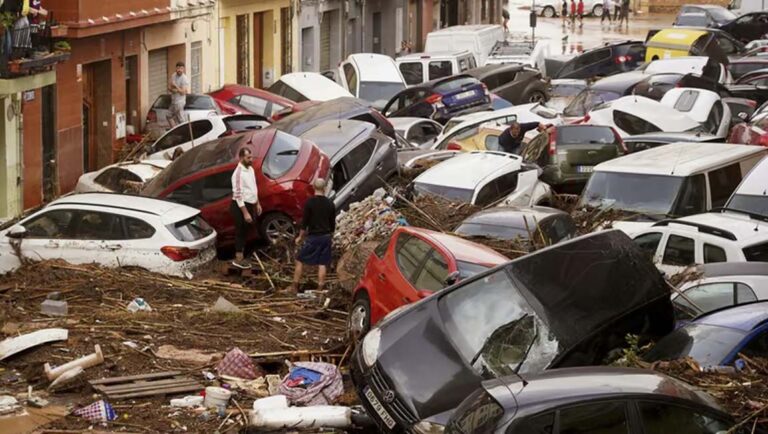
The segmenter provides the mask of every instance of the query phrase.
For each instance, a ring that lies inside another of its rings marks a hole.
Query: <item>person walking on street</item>
[[[601,26],[606,19],[607,19],[609,24],[610,25],[612,21],[611,18],[612,0],[604,0],[602,1],[602,5]]]
[[[231,180],[233,195],[230,205],[230,211],[235,224],[235,258],[231,265],[241,269],[248,269],[252,266],[245,256],[245,249],[248,233],[257,216],[263,212],[258,199],[258,191],[256,179],[252,164],[252,152],[246,148],[240,148],[238,155],[240,160],[232,175]]]
[[[584,6],[583,0],[579,0],[577,6],[577,12],[579,20],[579,28],[583,27]]]
[[[620,15],[620,9],[621,11],[620,5],[620,1],[618,0],[614,0],[612,1],[613,5],[614,17],[613,19],[614,23],[617,23]]]
[[[519,155],[522,145],[522,140],[527,132],[536,129],[540,131],[546,128],[546,125],[542,123],[536,122],[523,123],[521,124],[515,121],[511,123],[507,129],[505,129],[499,137],[499,145],[504,152]]]
[[[628,18],[629,10],[630,0],[621,0],[621,8],[619,21],[618,25],[620,28],[622,24],[626,19],[626,25],[628,29],[628,27],[629,22]]]
[[[505,34],[509,32],[508,24],[510,17],[510,15],[506,7],[502,6],[503,30]]]
[[[562,0],[561,16],[562,18],[562,27],[565,28],[567,23],[568,13],[568,7],[567,0]]]
[[[184,109],[186,102],[186,96],[189,92],[190,81],[185,73],[185,66],[184,62],[180,61],[176,63],[176,71],[170,77],[168,89],[171,94],[171,103],[169,108],[168,119],[171,128],[185,121]]]
[[[314,196],[306,201],[303,210],[303,215],[299,235],[296,240],[296,244],[301,247],[296,257],[295,268],[292,285],[286,290],[293,293],[297,293],[304,265],[318,265],[318,290],[323,290],[327,272],[332,260],[332,240],[335,229],[335,220],[336,212],[334,203],[325,196],[326,181],[320,177],[313,182]]]
[[[574,29],[575,27],[576,14],[577,12],[575,0],[571,0],[570,5],[570,16],[571,28]]]

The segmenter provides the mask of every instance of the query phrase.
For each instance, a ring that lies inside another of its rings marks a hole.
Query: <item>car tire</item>
[[[355,297],[349,314],[347,328],[350,339],[354,342],[359,342],[365,334],[369,331],[371,314],[370,301],[368,294],[364,291],[360,291]]]
[[[552,18],[555,17],[555,9],[551,6],[546,6],[542,11],[541,16],[548,18]]]
[[[547,98],[546,99],[546,95],[544,92],[537,90],[533,90],[528,96],[528,103],[546,102]]]
[[[278,212],[274,212],[266,215],[261,221],[259,227],[260,235],[262,239],[266,240],[271,244],[275,244],[284,241],[292,242],[297,237],[296,226],[291,218],[285,214]]]
[[[603,7],[602,4],[597,4],[599,5],[595,5],[592,10],[592,15],[596,17],[598,17],[602,16],[603,11]]]

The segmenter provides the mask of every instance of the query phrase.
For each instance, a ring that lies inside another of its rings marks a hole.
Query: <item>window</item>
[[[232,194],[231,180],[232,172],[226,171],[207,176],[179,187],[167,196],[168,199],[179,203],[197,208],[224,198]]]
[[[545,235],[550,243],[554,244],[564,240],[570,239],[576,235],[576,227],[574,222],[569,215],[560,215],[544,221],[540,223],[540,229]]]
[[[499,81],[498,75],[497,74],[493,74],[489,76],[482,79],[481,82],[486,85],[487,88],[492,91],[500,86]]]
[[[121,193],[129,189],[129,183],[137,183],[141,184],[143,181],[141,177],[126,169],[118,167],[114,167],[104,171],[95,178],[94,182],[105,187],[114,192],[119,192]]]
[[[514,192],[517,186],[518,172],[516,171],[502,175],[491,181],[481,188],[474,203],[479,206],[487,206],[505,197]]]
[[[693,239],[676,235],[670,235],[667,242],[664,252],[662,263],[667,265],[682,266],[687,266],[695,263],[694,246],[694,241]]]
[[[376,139],[369,139],[355,147],[346,155],[342,158],[341,163],[343,166],[345,183],[354,178],[365,166],[371,158],[376,146]],[[340,186],[335,190],[338,191],[343,186]]]
[[[457,77],[452,79],[443,81],[439,84],[435,86],[434,91],[442,93],[447,93],[459,90],[464,87],[470,85],[474,85],[479,84],[478,80],[472,77]]]
[[[408,85],[413,85],[422,83],[424,81],[423,76],[423,64],[420,62],[404,63],[399,63],[399,68],[405,80]]]
[[[737,54],[740,51],[738,46],[729,38],[721,34],[716,34],[716,40],[717,44],[723,52],[727,55]]]
[[[296,163],[301,146],[301,139],[297,137],[278,131],[275,135],[273,142],[268,151],[263,161],[262,168],[264,175],[272,179],[276,179],[286,174]]]
[[[27,232],[26,237],[36,239],[64,239],[69,237],[70,233],[72,218],[75,213],[75,210],[55,210],[46,212],[23,223],[23,226]]]
[[[463,434],[467,433],[480,434],[492,434],[496,427],[497,422],[503,417],[504,409],[487,393],[482,389],[467,399],[455,413],[458,417],[447,427],[446,434]]]
[[[208,120],[198,120],[191,123],[191,129],[189,124],[183,124],[176,127],[170,131],[164,136],[159,139],[152,147],[152,153],[160,152],[192,141],[191,136],[196,140],[213,130],[213,124]],[[192,136],[189,135],[191,130]]]
[[[726,252],[722,248],[705,243],[703,251],[704,255],[704,263],[710,263],[727,262]]]
[[[212,234],[213,230],[203,218],[199,214],[193,217],[165,226],[179,241],[186,241],[188,242],[200,240]]]
[[[559,411],[559,434],[629,434],[629,426],[625,409],[625,404],[622,402],[603,402],[563,409]]]
[[[575,68],[580,69],[597,63],[603,60],[609,59],[611,57],[611,53],[610,49],[597,49],[599,50],[590,51],[586,52],[580,56],[578,56],[576,60],[576,64]]]
[[[752,246],[742,249],[747,261],[752,262],[768,262],[768,243],[764,243]]]
[[[712,208],[723,207],[738,185],[741,181],[742,177],[739,162],[713,171],[708,174],[710,186],[712,204]]]
[[[420,264],[432,248],[427,243],[410,235],[402,234],[398,237],[395,251],[396,255],[396,262],[401,273],[410,282],[414,284],[415,273],[418,269]]]
[[[344,72],[347,84],[349,90],[353,95],[357,93],[357,75],[355,70],[353,66],[349,63],[345,63],[343,67]]]
[[[705,178],[703,174],[699,174],[686,178],[682,184],[681,192],[678,198],[677,203],[671,211],[671,215],[676,216],[685,216],[706,212],[706,191]]]
[[[150,238],[155,234],[155,230],[152,226],[145,222],[139,219],[130,217],[122,217],[124,218],[126,233],[126,239],[146,239]]]
[[[499,74],[498,75],[500,85],[504,85],[512,83],[516,78],[517,72],[516,70],[511,70],[507,71],[504,71]]]
[[[658,132],[662,131],[657,126],[641,118],[619,110],[613,110],[613,120],[616,126],[630,135],[636,135],[645,133]]]
[[[763,332],[752,338],[747,344],[740,352],[744,354],[748,357],[758,357],[756,358],[764,357],[768,352],[768,331],[763,331]]]
[[[245,108],[252,113],[267,117],[270,116],[269,103],[268,101],[249,95],[241,95],[232,100],[233,103],[240,105]]]
[[[306,97],[291,87],[286,84],[282,81],[278,81],[269,87],[268,91],[275,94],[282,96],[295,102],[304,102],[309,100]]]
[[[746,303],[757,299],[754,293],[750,287],[742,283],[732,282],[717,282],[719,283],[702,284],[688,289],[684,293],[687,298],[681,297],[676,297],[674,301],[676,305],[681,305],[687,307],[692,311],[702,311],[703,314],[723,307]],[[693,302],[693,306],[689,301]]]
[[[440,78],[447,77],[452,75],[452,65],[450,61],[433,61],[429,63],[428,67],[429,73],[429,80],[432,80]],[[464,69],[461,70],[463,73]]]
[[[471,62],[466,59],[459,59],[459,72],[463,72],[469,70],[471,67]]]
[[[433,249],[416,279],[415,286],[416,290],[425,290],[434,292],[440,290],[445,286],[448,273],[448,268],[447,263],[444,257]]]
[[[524,419],[518,423],[513,425],[507,430],[507,434],[515,434],[519,433],[534,434],[552,434],[554,429],[554,413],[546,413],[548,414],[538,415]]]
[[[383,258],[385,255],[389,245],[390,239],[388,238],[377,245],[377,246],[374,250],[374,252],[378,258]]]
[[[191,60],[190,77],[191,87],[190,89],[191,93],[196,94],[202,93],[202,41],[196,41],[191,43],[190,50],[191,48]]]
[[[485,137],[484,145],[486,150],[495,151],[502,151],[502,150],[499,144],[499,136],[495,135],[489,135]]]
[[[121,216],[115,214],[92,211],[80,211],[76,214],[73,238],[83,240],[116,240],[125,239],[122,226]]]
[[[717,133],[720,127],[720,125],[723,119],[724,109],[722,102],[718,99],[713,105],[711,110],[704,125],[703,125],[706,130],[713,134]]]
[[[674,107],[677,110],[681,112],[689,112],[694,106],[699,96],[700,92],[696,90],[684,90],[681,94],[677,101],[675,102]]]
[[[528,144],[524,146],[521,152],[521,157],[528,162],[537,162],[544,157],[542,154],[546,154],[545,150],[548,146],[549,140],[549,136],[547,132],[542,132],[531,140]]]
[[[714,434],[727,431],[731,428],[731,424],[717,420],[710,416],[699,413],[692,409],[667,403],[659,402],[639,402],[638,405],[646,434],[664,434],[668,433],[683,434]]]
[[[660,241],[662,237],[662,233],[657,232],[653,232],[637,236],[639,237],[634,238],[634,242],[644,251],[648,254],[652,261],[655,255]]]

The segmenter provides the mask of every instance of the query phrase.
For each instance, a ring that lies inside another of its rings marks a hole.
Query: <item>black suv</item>
[[[553,79],[569,78],[574,79],[586,79],[601,76],[607,76],[636,69],[644,63],[646,47],[642,41],[625,41],[617,43],[607,43],[600,47],[585,51],[562,64],[553,59],[548,59],[547,71],[557,71],[551,75]]]
[[[488,65],[466,71],[467,74],[472,76],[485,84],[490,92],[515,104],[542,102],[548,100],[547,83],[543,80],[541,72],[533,68],[514,64],[499,64],[497,65]]]

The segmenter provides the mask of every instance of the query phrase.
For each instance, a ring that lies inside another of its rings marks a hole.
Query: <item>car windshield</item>
[[[604,91],[589,89],[584,89],[569,103],[563,111],[564,116],[584,116],[596,106],[616,99],[622,96],[618,93],[609,91]]]
[[[466,284],[442,297],[439,302],[440,313],[446,322],[447,335],[451,336],[460,354],[477,372],[486,377],[496,377],[515,373],[541,370],[548,366],[557,353],[557,343],[550,334],[547,328],[510,278],[505,268],[497,271]]]
[[[768,217],[768,195],[757,195],[735,194],[727,204],[727,208],[743,211]]]
[[[470,189],[465,189],[454,187],[418,182],[414,184],[415,190],[419,193],[439,196],[451,200],[468,203],[472,201],[474,190]]]
[[[557,129],[557,145],[586,144],[611,144],[616,141],[616,137],[610,127],[602,126],[578,126],[564,126]]]
[[[105,170],[94,179],[95,182],[114,192],[122,193],[126,190],[130,190],[133,185],[140,187],[143,181],[140,176],[126,169],[117,167]]]
[[[580,205],[602,208],[609,208],[651,215],[662,216],[672,215],[675,202],[682,188],[686,178],[680,177],[612,172],[604,172],[600,171],[593,174],[586,186],[580,200]]]
[[[454,232],[463,236],[485,237],[503,240],[513,240],[518,238],[525,239],[529,239],[530,235],[527,229],[523,227],[515,227],[489,224],[465,222],[460,225]]]
[[[369,102],[374,103],[378,106],[383,106],[396,94],[406,88],[403,83],[393,82],[382,82],[362,81],[360,83],[359,98]]]
[[[693,26],[706,27],[707,21],[705,13],[689,13],[687,14],[683,14],[678,17],[674,25],[681,26]]]
[[[278,131],[276,134],[262,165],[262,170],[264,175],[272,179],[276,179],[286,174],[296,163],[302,143],[300,138]]]
[[[676,330],[659,341],[643,358],[648,362],[653,362],[663,360],[676,360],[689,356],[693,358],[703,366],[718,366],[746,335],[745,332],[731,328],[700,324],[690,324]]]

